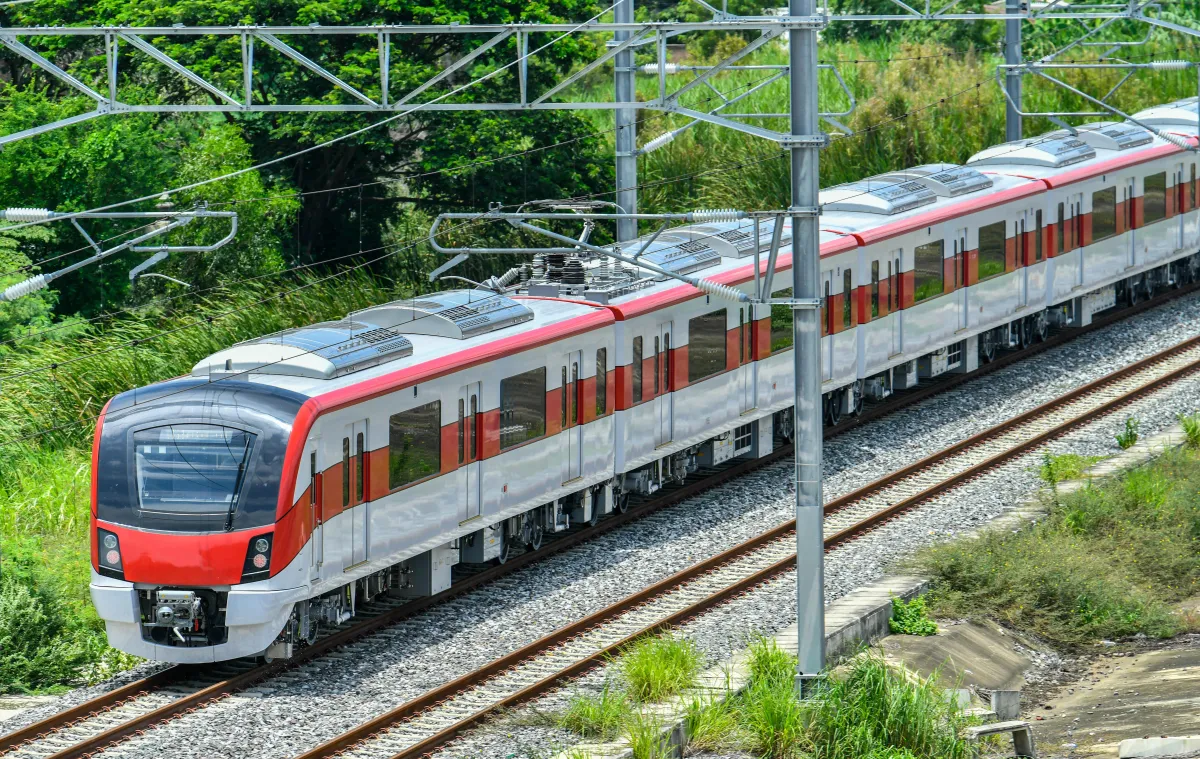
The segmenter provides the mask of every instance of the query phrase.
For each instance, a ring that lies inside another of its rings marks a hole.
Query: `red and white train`
[[[514,545],[539,545],[545,533],[624,507],[630,493],[649,493],[703,465],[765,454],[790,433],[792,386],[790,313],[719,298],[644,271],[599,260],[547,255],[502,293],[481,289],[442,292],[376,306],[334,321],[251,340],[207,357],[188,376],[120,394],[98,420],[93,457],[93,598],[114,647],[151,660],[206,662],[254,655],[285,656],[319,629],[351,618],[358,603],[383,591],[418,597],[446,589],[455,563],[503,560]],[[1132,124],[1108,123],[995,147],[977,154],[966,166],[927,165],[822,192],[823,374],[827,422],[858,410],[862,403],[947,371],[970,372],[1002,348],[1041,338],[1051,325],[1086,324],[1094,313],[1200,275],[1197,156]],[[753,293],[754,239],[745,221],[687,226],[659,235],[643,256],[661,266]],[[1137,119],[1196,144],[1198,107],[1194,99],[1145,110]],[[779,296],[790,281],[790,258],[784,246],[774,289]]]

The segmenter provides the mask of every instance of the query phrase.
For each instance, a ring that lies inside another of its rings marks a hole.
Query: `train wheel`
[[[1045,310],[1027,319],[1026,332],[1031,342],[1042,342],[1046,339],[1048,332],[1048,320]]]
[[[513,537],[510,532],[506,521],[501,533],[502,546],[499,554],[496,559],[497,564],[504,564],[511,558],[513,551]]]
[[[979,356],[982,363],[989,363],[994,360],[996,349],[994,332],[991,330],[979,334],[978,348]]]
[[[534,519],[526,531],[526,541],[525,546],[528,551],[536,551],[541,547],[544,535],[544,529],[539,519]]]
[[[597,505],[597,500],[593,497],[590,519],[588,521],[589,526],[594,526],[600,521],[600,510]]]
[[[614,509],[617,509],[617,514],[623,514],[629,510],[629,496],[628,492],[624,492],[621,495],[612,497],[612,505]]]
[[[865,380],[858,380],[850,387],[850,415],[857,417],[863,410]]]
[[[1132,280],[1128,280],[1124,283],[1124,287],[1127,301],[1129,306],[1135,306],[1140,300],[1140,290],[1139,283]]]
[[[828,426],[835,426],[841,421],[841,399],[838,398],[836,393],[826,396],[824,404],[825,406],[825,419]]]

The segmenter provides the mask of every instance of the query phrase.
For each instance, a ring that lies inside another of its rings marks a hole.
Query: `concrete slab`
[[[883,639],[880,644],[887,656],[926,678],[936,671],[940,673],[940,680],[945,686],[970,687],[980,691],[1003,690],[1020,690],[1024,684],[1024,673],[1031,663],[1029,658],[1018,649],[1014,637],[992,623],[965,622],[939,627],[938,635],[926,636],[892,635]]]
[[[55,700],[57,696],[6,695],[8,696],[0,696],[0,722],[3,722],[15,716],[26,709]]]
[[[1030,709],[1043,719],[1033,724],[1039,745],[1049,753],[1079,757],[1118,757],[1120,744],[1123,739],[1193,734],[1200,723],[1200,646],[1167,648],[1120,656],[1104,656],[1095,661],[1086,677],[1043,706]]]
[[[1120,759],[1141,759],[1153,757],[1180,757],[1200,753],[1200,736],[1137,738],[1124,740],[1120,742],[1118,750]]]

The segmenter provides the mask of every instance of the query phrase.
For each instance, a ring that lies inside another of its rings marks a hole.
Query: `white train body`
[[[447,589],[453,564],[502,558],[508,548],[621,507],[630,493],[648,494],[705,464],[769,454],[778,436],[789,437],[793,384],[789,313],[769,306],[735,303],[641,271],[623,280],[593,259],[583,287],[543,278],[506,295],[481,290],[438,293],[350,314],[345,320],[260,338],[215,354],[197,364],[191,376],[118,395],[98,423],[93,478],[93,598],[115,647],[151,659],[195,663],[261,654],[283,655],[317,630],[353,615],[357,600],[386,590],[415,597]],[[864,396],[878,398],[945,371],[971,371],[995,349],[1038,337],[1049,324],[1087,324],[1092,313],[1161,285],[1195,276],[1200,238],[1195,156],[1130,124],[991,148],[964,167],[936,166],[876,178],[823,192],[821,368],[827,420],[857,411]],[[665,233],[647,250],[702,277],[754,293],[754,243],[749,222],[698,225]],[[1148,110],[1144,118],[1195,142],[1196,105],[1185,102]],[[787,226],[773,292],[781,298],[790,286],[790,244]],[[760,251],[771,239],[769,222],[761,229]],[[669,255],[685,247],[693,258]]]

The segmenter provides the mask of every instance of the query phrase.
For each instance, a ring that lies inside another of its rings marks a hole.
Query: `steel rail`
[[[49,759],[72,759],[98,751],[146,728],[248,687],[465,593],[548,556],[567,550],[741,475],[792,455],[791,445],[783,446],[763,458],[742,462],[699,480],[691,481],[663,495],[553,541],[534,551],[523,553],[504,563],[471,575],[443,593],[410,602],[326,636],[288,660],[263,665],[217,682],[51,755]],[[1006,354],[970,373],[960,374],[894,395],[890,400],[867,408],[858,416],[845,419],[838,425],[824,430],[826,439],[873,420],[878,419],[1085,334],[1200,290],[1200,281],[1163,294],[1095,321],[1087,327],[1066,329],[1040,342]],[[0,737],[0,756],[123,706],[145,695],[196,675],[196,667],[176,666],[147,676]],[[938,453],[892,474],[905,477],[937,460]],[[850,503],[847,495],[826,503],[825,514],[830,514]],[[887,476],[850,495],[874,491],[886,486]],[[1043,406],[1009,421],[1017,425]],[[988,431],[952,447],[959,451]],[[1096,382],[1075,390],[1075,397]],[[769,541],[773,532],[759,537]],[[1042,406],[1066,400],[1065,396]],[[753,547],[750,540],[741,549]]]
[[[791,520],[675,574],[401,705],[301,755],[298,759],[327,759],[351,749],[395,726],[569,641],[681,587],[687,583],[793,534],[796,522]],[[412,759],[432,753],[457,736],[502,711],[519,706],[604,663],[638,638],[674,627],[795,568],[795,552],[625,636],[507,696],[477,710],[473,714],[392,755],[390,759]],[[1038,446],[1112,412],[1145,394],[1200,371],[1200,355],[1184,364],[1002,451],[829,535],[823,544],[827,552],[852,540],[911,509]],[[825,505],[825,515],[833,514],[954,455],[984,443],[1185,352],[1200,347],[1200,337],[1196,337],[1120,369],[866,485]]]

